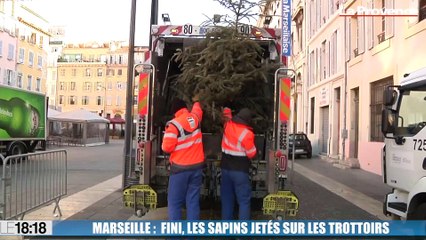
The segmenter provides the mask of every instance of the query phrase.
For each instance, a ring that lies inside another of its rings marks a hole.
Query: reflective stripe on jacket
[[[222,160],[221,164],[222,168],[234,170],[248,171],[250,164],[250,159],[254,157],[257,151],[255,146],[254,139],[254,134],[251,127],[240,123],[233,122],[231,119],[232,115],[229,109],[225,108],[223,113],[226,120],[227,119],[222,140]]]
[[[163,152],[170,153],[170,160],[172,171],[173,173],[173,167],[182,170],[187,169],[191,169],[195,167],[202,166],[204,162],[204,153],[202,141],[202,133],[200,127],[202,116],[202,110],[200,105],[198,102],[194,104],[191,112],[184,108],[175,113],[175,118],[167,123],[165,133],[163,137],[162,148]]]

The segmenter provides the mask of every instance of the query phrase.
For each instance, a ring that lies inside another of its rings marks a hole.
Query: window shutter
[[[393,36],[394,34],[394,25],[395,17],[386,17],[385,20],[385,39],[387,39]],[[388,9],[394,9],[394,0],[386,0],[385,3],[385,7]]]
[[[408,0],[409,2],[409,8],[412,9],[419,9],[419,0]],[[407,17],[408,25],[410,26],[416,24],[418,21],[418,16],[414,16],[416,17]]]
[[[350,17],[345,17],[345,39],[346,43],[345,44],[346,54],[345,58],[347,62],[348,61],[350,60],[351,52],[351,40],[350,42],[351,36],[351,28]]]
[[[359,53],[363,53],[365,50],[365,17],[359,17],[358,25],[359,29],[359,40],[358,51]]]

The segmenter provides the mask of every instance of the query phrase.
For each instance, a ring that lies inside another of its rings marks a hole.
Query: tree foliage
[[[179,63],[182,72],[177,78],[174,87],[178,97],[190,102],[193,96],[198,95],[205,113],[203,123],[204,131],[215,132],[222,128],[221,115],[221,107],[229,106],[236,110],[247,106],[255,112],[255,130],[264,129],[270,120],[270,114],[273,103],[273,74],[278,65],[264,61],[264,55],[268,53],[255,41],[240,33],[232,26],[216,27],[214,31],[208,33],[205,39],[198,44],[178,51],[175,55],[174,60]]]

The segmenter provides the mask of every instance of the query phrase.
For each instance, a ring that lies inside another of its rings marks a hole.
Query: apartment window
[[[123,88],[123,86],[121,82],[117,82],[117,88],[118,90],[122,90]]]
[[[77,69],[72,69],[72,74],[71,72],[72,76],[76,76],[77,74]]]
[[[42,69],[43,64],[43,60],[42,56],[38,56],[38,68],[41,69]]]
[[[356,48],[357,48],[356,56],[364,52],[365,46],[365,17],[358,17],[357,20],[357,44]]]
[[[8,52],[7,59],[10,60],[14,60],[14,53],[15,49],[14,51],[15,46],[12,44],[8,44]]]
[[[110,80],[107,84],[107,88],[108,90],[112,90],[113,84]]]
[[[0,57],[2,57],[3,56],[2,51],[3,42],[1,40],[0,43]]]
[[[419,5],[419,22],[425,19],[426,19],[426,0],[420,0]]]
[[[99,68],[97,70],[97,75],[98,77],[102,77],[103,75],[103,69]]]
[[[29,43],[36,44],[36,34],[34,33],[32,33],[30,39]]]
[[[336,74],[337,72],[337,29],[332,35],[330,43],[330,75]]]
[[[17,87],[22,88],[22,73],[18,73],[17,78]]]
[[[41,90],[41,78],[36,78],[36,91],[40,92]]]
[[[83,90],[88,91],[92,90],[91,89],[91,83],[89,82],[85,82],[84,85]]]
[[[65,76],[66,71],[64,70],[66,69],[60,69],[60,74],[61,76]]]
[[[24,48],[20,48],[19,50],[18,63],[23,63],[25,58],[25,50]]]
[[[371,96],[370,115],[371,113],[370,120],[371,129],[370,136],[370,140],[374,142],[383,142],[384,139],[381,130],[381,114],[383,107],[383,93],[386,87],[393,84],[393,80],[392,76],[387,78],[371,83],[370,88],[371,86]]]
[[[118,69],[117,71],[117,75],[120,76],[122,75],[122,69]]]
[[[99,106],[103,105],[102,104],[102,97],[101,96],[97,96],[96,104]]]
[[[96,82],[96,89],[97,91],[101,91],[104,90],[103,83],[101,82]]]
[[[116,103],[117,106],[121,106],[122,102],[121,96],[117,96]]]
[[[68,101],[70,105],[76,105],[77,97],[75,96],[69,96],[69,101]]]
[[[90,77],[91,75],[91,69],[90,68],[86,68],[85,71],[85,75],[86,77]]]
[[[89,105],[89,96],[83,96],[82,99],[82,105]]]
[[[115,74],[115,70],[113,69],[108,69],[107,72],[107,76],[114,76]]]
[[[66,90],[66,83],[64,82],[60,82],[59,86],[59,90]]]
[[[13,78],[13,71],[8,69],[5,72],[5,80],[7,81],[4,83],[10,86],[14,85]]]
[[[30,75],[28,75],[27,80],[27,90],[32,90],[32,76]]]
[[[107,106],[111,106],[112,104],[112,96],[107,96],[106,100],[106,104]]]
[[[308,86],[312,86],[314,83],[314,72],[315,60],[315,56],[314,51],[311,51],[310,55],[309,56],[309,63],[310,61],[309,68],[309,81]]]
[[[302,24],[298,24],[297,27],[298,25],[298,39],[299,47],[299,51],[302,51],[303,47],[303,29]]]
[[[314,133],[315,121],[315,98],[313,98],[315,97],[311,98],[310,105],[310,133],[312,134]]]
[[[336,0],[330,0],[328,1],[329,11],[330,15],[333,15],[335,11],[334,5],[335,7],[334,2]]]
[[[321,75],[321,80],[323,80],[327,78],[327,66],[326,64],[327,60],[326,45],[326,41],[323,41],[321,45],[321,54],[320,59],[321,59],[320,63]]]
[[[32,67],[34,63],[34,53],[30,51],[29,54],[29,66]]]
[[[389,17],[381,16],[383,17],[378,17],[374,18],[373,23],[374,21],[374,28],[373,26],[374,32],[374,45],[375,45],[379,44],[393,36],[394,22],[394,17]],[[374,8],[389,9],[393,9],[394,7],[394,0],[382,0],[378,1],[371,1],[375,4]]]
[[[70,89],[71,91],[75,91],[76,89],[76,82],[71,82],[70,85]]]
[[[64,97],[64,95],[60,95],[59,98],[59,104],[62,104],[60,105],[64,104],[65,95]]]
[[[352,23],[350,16],[349,18],[348,16],[347,21],[345,21],[346,30],[345,33],[345,58],[347,61],[350,60],[351,56],[351,48],[352,50],[351,41],[351,30],[354,28],[351,28],[351,21]]]

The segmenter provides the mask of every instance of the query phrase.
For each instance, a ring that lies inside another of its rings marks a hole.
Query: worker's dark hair
[[[177,98],[173,101],[171,108],[171,114],[175,114],[178,111],[183,108],[187,108],[186,102],[181,99]]]
[[[254,114],[250,109],[246,108],[242,108],[232,119],[232,121],[239,123],[241,123],[247,125],[251,125],[252,122],[252,118]]]

